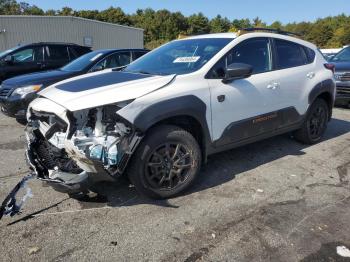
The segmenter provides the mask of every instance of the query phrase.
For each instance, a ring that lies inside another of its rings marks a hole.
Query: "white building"
[[[143,29],[86,19],[82,18],[66,16],[0,16],[0,51],[5,50],[18,45],[39,42],[60,42],[75,43],[81,45],[92,47],[92,49],[115,48],[143,48]]]

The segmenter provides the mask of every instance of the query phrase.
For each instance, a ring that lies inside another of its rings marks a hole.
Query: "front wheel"
[[[129,179],[140,193],[149,197],[157,199],[170,198],[180,193],[190,186],[199,172],[201,164],[201,150],[195,138],[188,132],[176,126],[165,125],[153,128],[149,130],[148,134],[142,142],[132,158],[129,166],[128,173]]]
[[[301,128],[295,132],[295,138],[301,142],[307,144],[314,144],[320,141],[322,137],[326,130],[329,117],[329,109],[325,99],[317,98],[311,106],[306,118]]]

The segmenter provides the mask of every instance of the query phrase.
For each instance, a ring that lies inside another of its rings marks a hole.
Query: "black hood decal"
[[[141,74],[135,73],[119,72],[113,71],[111,72],[86,77],[58,85],[55,87],[58,89],[69,92],[79,92],[97,88],[114,84],[116,84],[151,77],[152,75]]]

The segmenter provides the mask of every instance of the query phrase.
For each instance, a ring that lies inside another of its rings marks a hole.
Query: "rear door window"
[[[308,58],[303,47],[303,46],[300,45],[289,41],[277,39],[275,39],[276,63],[276,69],[283,69],[301,66],[305,65],[309,63]]]
[[[120,52],[116,53],[111,56],[111,60],[110,62],[112,66],[108,66],[111,67],[120,67],[125,66],[131,63],[131,52],[127,51],[123,51],[125,52]]]
[[[48,50],[49,60],[54,61],[69,61],[69,58],[68,49],[66,46],[56,45],[56,46],[54,45],[50,46],[49,45],[47,52]]]
[[[108,56],[97,64],[95,66],[93,70],[101,70],[109,68],[116,68],[128,65],[131,61],[131,53],[127,51],[128,52],[119,52],[112,54]]]

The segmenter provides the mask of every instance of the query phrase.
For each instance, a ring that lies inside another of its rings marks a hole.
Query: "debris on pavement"
[[[36,176],[32,174],[26,176],[15,186],[2,203],[0,209],[0,221],[4,215],[6,216],[8,215],[12,217],[13,216],[20,213],[20,211],[27,199],[33,197],[31,190],[26,183],[30,180]],[[16,196],[21,189],[26,190],[25,194],[20,201],[21,202],[17,202]]]
[[[350,251],[347,247],[343,246],[338,246],[337,249],[337,254],[342,257],[350,258]]]
[[[41,249],[42,248],[36,247],[32,247],[28,249],[29,256],[30,255],[35,254],[39,252]]]

